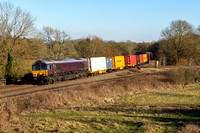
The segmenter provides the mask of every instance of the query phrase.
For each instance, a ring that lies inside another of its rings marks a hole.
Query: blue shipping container
[[[106,63],[107,69],[112,69],[113,67],[113,59],[111,58],[106,58]]]

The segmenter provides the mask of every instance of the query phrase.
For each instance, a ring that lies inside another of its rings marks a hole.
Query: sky
[[[16,7],[20,7],[22,10],[30,12],[32,16],[36,17],[35,26],[40,32],[44,26],[49,26],[53,28],[56,28],[69,34],[72,39],[76,39],[85,38],[91,36],[96,36],[102,39],[107,41],[111,40],[116,41],[127,41],[129,40],[135,42],[149,42],[158,41],[161,37],[161,31],[168,27],[172,21],[179,20],[185,20],[196,28],[200,25],[200,0],[0,0],[1,3],[6,2],[10,2]]]

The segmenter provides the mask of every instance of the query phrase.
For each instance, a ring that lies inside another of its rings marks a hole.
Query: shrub
[[[188,66],[188,59],[180,59],[177,63],[176,65],[184,66]]]
[[[186,84],[191,83],[198,82],[200,78],[200,70],[198,68],[194,67],[190,67],[186,69],[185,70],[185,79],[186,81],[185,82]]]
[[[192,83],[199,82],[200,80],[200,70],[196,67],[179,67],[177,68],[172,70],[167,73],[167,75],[170,81],[171,82],[175,84],[184,85]]]
[[[187,124],[184,128],[183,126],[182,130],[178,131],[178,133],[199,133],[200,131],[200,127],[196,124],[195,124],[189,123],[191,124]]]

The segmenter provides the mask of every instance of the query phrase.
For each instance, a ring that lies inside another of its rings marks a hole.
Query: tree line
[[[38,31],[34,26],[36,18],[32,16],[29,12],[24,11],[20,8],[16,8],[10,3],[0,3],[0,78],[4,78],[9,79],[18,76],[22,76],[27,73],[24,69],[27,63],[27,60],[50,59],[78,58],[81,57],[83,58],[99,56],[107,56],[105,57],[120,55],[128,55],[133,53],[133,51],[149,51],[153,52],[155,59],[160,60],[163,64],[170,65],[175,65],[181,62],[187,62],[188,58],[192,58],[194,63],[199,65],[200,59],[200,27],[196,29],[190,24],[188,22],[181,20],[172,21],[169,26],[161,32],[162,39],[156,42],[152,42],[148,43],[145,42],[139,43],[129,41],[123,42],[105,41],[98,37],[92,36],[75,40],[71,39],[67,32],[59,29],[53,28],[49,26],[44,26],[42,30]]]

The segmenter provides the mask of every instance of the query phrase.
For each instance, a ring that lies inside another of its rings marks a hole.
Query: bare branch
[[[10,38],[14,39],[13,40],[12,47],[10,47],[11,52],[13,48],[15,46],[15,42],[20,38],[26,37],[30,35],[31,35],[34,30],[34,24],[35,18],[33,18],[29,12],[22,11],[20,8],[14,8],[14,6],[10,3],[3,3],[5,4],[0,4],[0,29],[1,41],[2,41],[4,45],[8,45],[4,42]]]

